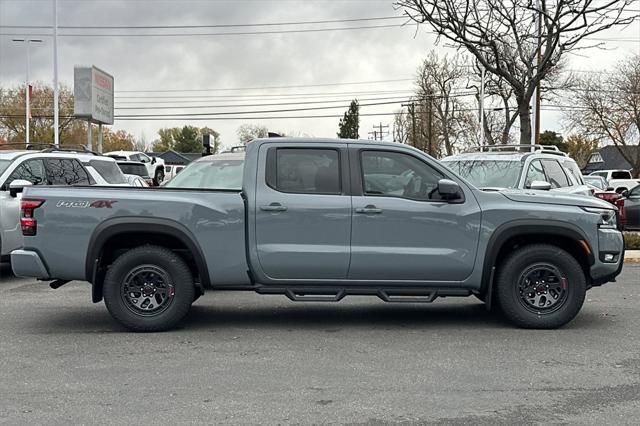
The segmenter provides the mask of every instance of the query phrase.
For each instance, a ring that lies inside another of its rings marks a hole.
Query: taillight
[[[20,222],[23,236],[32,236],[36,235],[37,229],[37,222],[34,216],[34,210],[39,207],[44,203],[44,200],[21,200],[21,209]]]

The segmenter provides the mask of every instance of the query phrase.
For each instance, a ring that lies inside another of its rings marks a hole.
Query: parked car
[[[56,149],[50,148],[43,150],[32,150],[0,151],[0,258],[7,260],[11,251],[21,246],[23,239],[20,230],[19,218],[21,194],[22,189],[27,186],[60,185],[86,185],[121,186],[127,185],[124,176],[113,159],[88,152],[69,150],[64,148]]]
[[[144,164],[146,168],[146,176],[149,176],[153,179],[154,185],[159,186],[165,178],[165,173],[164,168],[165,164],[163,159],[155,157],[151,157],[143,152],[135,151],[112,151],[104,154],[105,155],[110,156],[118,160],[125,160],[139,162]]]
[[[152,331],[171,329],[187,314],[193,301],[207,288],[285,295],[293,301],[337,301],[348,295],[374,295],[387,302],[431,302],[438,297],[478,295],[490,307],[496,303],[513,323],[528,328],[556,328],[572,320],[582,307],[587,289],[612,281],[622,271],[624,248],[615,207],[597,198],[554,192],[511,190],[481,191],[423,152],[402,144],[354,140],[269,138],[253,140],[245,152],[208,156],[193,162],[166,185],[154,191],[138,189],[26,188],[21,216],[26,247],[11,254],[14,274],[51,281],[54,289],[73,279],[91,282],[93,302],[104,299],[111,316],[131,330]]]
[[[617,200],[623,197],[618,193],[613,190],[613,189],[603,177],[593,175],[595,176],[583,176],[584,181],[589,185],[593,186],[593,195],[603,200],[611,203],[615,205]]]
[[[170,180],[183,170],[186,166],[182,165],[165,165],[165,181],[169,181]]]
[[[580,170],[574,160],[558,150],[555,146],[534,145],[534,151],[523,152],[522,149],[529,149],[533,145],[493,145],[481,147],[479,151],[468,152],[447,157],[442,160],[445,165],[480,189],[492,190],[509,188],[516,189],[527,189],[548,190],[583,195],[593,195],[582,179]]]
[[[636,186],[636,187],[629,191],[625,193],[623,199],[624,203],[625,221],[625,230],[640,230],[640,186]]]
[[[149,181],[140,176],[131,174],[125,174],[125,179],[126,177],[127,182],[130,186],[147,188],[151,186],[149,183]]]
[[[640,179],[634,179],[630,171],[628,170],[599,170],[591,173],[589,176],[599,176],[605,179],[615,192],[620,193],[632,189],[640,184]]]
[[[150,186],[154,186],[153,180],[147,173],[147,169],[144,163],[139,162],[135,161],[118,161],[117,163],[120,168],[125,175],[135,175],[139,176]]]

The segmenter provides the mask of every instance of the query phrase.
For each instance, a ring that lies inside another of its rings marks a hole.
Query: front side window
[[[535,181],[541,181],[543,182],[548,180],[545,174],[540,161],[539,160],[535,160],[530,163],[528,168],[526,177],[525,182],[525,188],[530,188],[532,183]]]
[[[340,171],[340,164],[338,151],[334,149],[312,149],[278,148],[276,152],[276,172],[274,189],[282,192],[318,194],[341,194]]]
[[[580,185],[584,184],[583,178],[579,168],[578,168],[577,164],[572,161],[563,161],[563,165],[568,176],[572,179],[575,184]]]
[[[542,162],[545,172],[548,178],[552,188],[560,188],[569,186],[567,178],[562,168],[556,160],[546,160],[545,158]]]
[[[11,163],[11,160],[6,160],[0,159],[0,175],[8,168]]]
[[[34,185],[46,185],[46,178],[44,168],[43,161],[39,159],[26,160],[18,166],[11,174],[4,184],[7,189],[9,184],[15,180],[25,180],[30,182]]]
[[[150,157],[144,154],[138,154],[139,160],[140,161],[144,163],[150,163],[151,161]]]
[[[363,187],[365,195],[382,195],[399,197],[423,201],[427,200],[440,199],[438,192],[438,181],[444,178],[443,174],[420,160],[408,154],[384,151],[362,151],[361,160],[363,179]]]
[[[46,159],[45,162],[47,178],[51,185],[90,185],[90,179],[87,172],[78,160],[70,159]]]

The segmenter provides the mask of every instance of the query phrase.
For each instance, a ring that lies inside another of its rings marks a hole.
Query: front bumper
[[[623,235],[620,231],[607,229],[598,229],[598,251],[594,253],[595,261],[589,270],[593,286],[598,286],[614,280],[621,272],[624,262],[624,239]],[[615,256],[615,261],[606,262],[604,258],[605,254],[611,254]]]
[[[23,277],[32,277],[40,279],[49,279],[50,277],[45,265],[37,252],[33,251],[19,249],[11,252],[11,264],[13,272],[16,276]]]

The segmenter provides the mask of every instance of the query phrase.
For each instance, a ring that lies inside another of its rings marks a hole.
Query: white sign
[[[74,115],[80,118],[84,118],[98,124],[113,124],[114,118],[114,80],[112,76],[95,67],[82,67],[76,66],[74,69]]]

